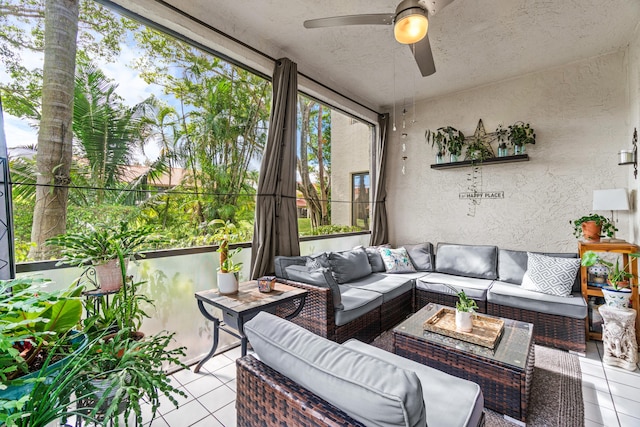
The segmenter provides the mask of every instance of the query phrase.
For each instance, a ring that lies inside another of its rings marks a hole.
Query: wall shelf
[[[501,163],[507,163],[529,161],[529,157],[528,154],[523,154],[519,155],[515,155],[502,157],[495,157],[486,159],[482,161],[477,161],[467,160],[449,163],[432,164],[430,165],[432,169],[445,169],[465,167],[473,166],[478,165],[489,165]]]

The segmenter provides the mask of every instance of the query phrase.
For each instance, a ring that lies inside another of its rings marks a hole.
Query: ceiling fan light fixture
[[[428,29],[428,21],[425,10],[417,6],[400,12],[396,17],[394,27],[394,34],[397,41],[403,44],[413,44],[418,42],[426,36]]]

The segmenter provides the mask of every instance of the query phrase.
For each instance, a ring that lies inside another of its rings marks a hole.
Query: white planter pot
[[[631,289],[626,288],[618,290],[614,290],[613,288],[609,287],[604,287],[602,289],[605,300],[606,305],[611,307],[618,308],[628,308],[630,305],[630,301],[632,293]]]
[[[118,291],[123,285],[123,279],[119,261],[119,259],[113,259],[105,263],[94,266],[99,283],[100,289],[106,292],[109,291]],[[127,266],[127,262],[125,259],[125,270]]]
[[[456,330],[460,332],[472,332],[473,326],[472,320],[474,312],[463,312],[456,310],[455,320],[456,326]]]
[[[238,281],[236,273],[226,273],[218,272],[217,275],[218,289],[220,294],[234,294],[238,292]]]

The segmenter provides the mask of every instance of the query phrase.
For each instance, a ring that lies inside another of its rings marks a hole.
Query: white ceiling
[[[433,76],[422,77],[408,47],[394,41],[392,26],[357,26],[316,29],[304,29],[303,20],[323,17],[367,13],[393,13],[399,0],[229,0],[166,0],[172,5],[274,58],[288,57],[297,62],[299,71],[342,93],[378,111],[386,109],[393,103],[411,102],[413,93],[418,100],[442,95],[498,81],[623,49],[629,42],[640,20],[640,0],[456,0],[430,19],[429,34],[437,71]]]

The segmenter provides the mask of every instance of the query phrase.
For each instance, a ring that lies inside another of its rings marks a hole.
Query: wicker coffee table
[[[483,392],[486,407],[505,415],[505,418],[522,422],[526,422],[528,401],[534,365],[534,345],[532,324],[504,318],[504,332],[494,350],[424,330],[422,324],[442,306],[430,303],[393,329],[394,345],[394,352],[399,355],[461,378],[469,380],[479,384]]]

